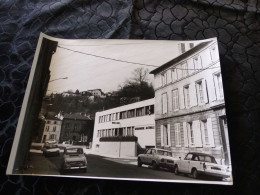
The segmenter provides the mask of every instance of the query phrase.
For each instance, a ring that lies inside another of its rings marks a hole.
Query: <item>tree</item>
[[[120,88],[118,91],[118,95],[120,99],[121,105],[128,104],[133,102],[133,100],[138,100],[136,101],[149,99],[154,97],[154,90],[152,84],[150,84],[146,81],[148,80],[147,77],[149,70],[147,69],[141,68],[137,68],[132,72],[132,76],[131,78],[126,80],[123,84],[119,86]]]
[[[140,86],[145,82],[147,82],[147,76],[149,71],[148,69],[144,69],[143,67],[139,68],[134,69],[134,71],[132,73],[133,77],[131,78],[129,78],[131,79],[127,81],[129,85],[130,84],[138,84]]]

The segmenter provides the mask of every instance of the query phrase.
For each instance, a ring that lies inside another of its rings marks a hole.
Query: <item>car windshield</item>
[[[81,148],[68,148],[70,149],[66,149],[66,154],[83,154],[83,149]]]
[[[159,150],[157,150],[157,154],[159,155],[170,156],[172,157],[172,153],[167,151]]]
[[[46,149],[58,148],[58,146],[56,145],[48,145],[47,144]]]
[[[199,157],[200,161],[213,163],[217,164],[217,163],[214,157],[208,156],[204,156],[200,155]]]

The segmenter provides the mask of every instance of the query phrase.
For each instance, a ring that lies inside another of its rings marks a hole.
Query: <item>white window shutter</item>
[[[171,137],[170,128],[170,124],[167,124],[167,128],[168,138],[168,146],[171,146],[171,138],[170,135]]]
[[[164,146],[163,137],[163,125],[161,125],[161,146]]]
[[[190,103],[190,107],[196,106],[197,105],[197,101],[196,88],[195,83],[196,82],[192,83],[189,85],[189,89]]]
[[[203,95],[204,103],[208,103],[209,102],[208,99],[207,87],[207,83],[206,79],[203,79],[202,82],[203,91]]]
[[[175,146],[178,146],[177,142],[178,143],[177,139],[178,141],[178,132],[177,134],[178,128],[177,130],[178,126],[179,123],[175,123],[174,126],[175,140],[174,139],[175,143]]]
[[[193,122],[193,126],[194,138],[194,143],[195,147],[202,147],[202,142],[201,133],[200,122],[201,121],[197,120]]]
[[[208,118],[207,121],[207,126],[209,141],[210,147],[215,147],[215,144],[213,131],[212,126],[212,122],[211,118]]]
[[[213,101],[216,100],[215,83],[214,85],[213,78],[214,76],[211,74],[206,77],[207,79],[207,83],[209,87],[208,89],[209,101]]]
[[[204,129],[204,125],[208,125],[206,124],[201,121],[200,122],[201,131],[202,139],[202,146],[204,147],[208,146],[206,145],[205,134]]]
[[[187,125],[187,123],[185,122],[183,122],[183,128],[184,142],[184,146],[187,147],[188,147],[189,144],[188,139]]]
[[[217,78],[214,74],[213,79],[214,77],[214,84],[216,93],[216,97],[218,101],[220,99],[220,95],[218,82]]]
[[[184,88],[182,88],[179,92],[179,107],[180,109],[184,109],[185,108],[184,101],[185,101],[184,98]]]

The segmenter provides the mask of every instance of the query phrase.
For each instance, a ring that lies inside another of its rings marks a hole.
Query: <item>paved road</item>
[[[67,175],[79,176],[102,177],[128,178],[158,179],[183,180],[195,180],[187,176],[182,175],[178,175],[178,176],[171,172],[165,169],[153,170],[148,166],[137,167],[136,160],[119,159],[115,159],[103,157],[95,155],[87,154],[88,165],[88,169],[87,173],[83,173],[79,171],[73,172],[68,173]],[[57,157],[50,157],[46,158],[41,154],[31,153],[30,161],[29,163],[34,168],[30,168],[24,172],[30,174],[41,174],[60,175],[59,171],[62,159],[62,155]]]

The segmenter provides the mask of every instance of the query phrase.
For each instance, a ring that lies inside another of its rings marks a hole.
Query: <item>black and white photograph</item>
[[[33,175],[105,179],[210,184],[229,185],[233,184],[231,159],[227,120],[218,45],[217,38],[192,41],[93,39],[84,40],[60,39],[41,34],[39,40],[25,94],[7,170],[7,175]]]

